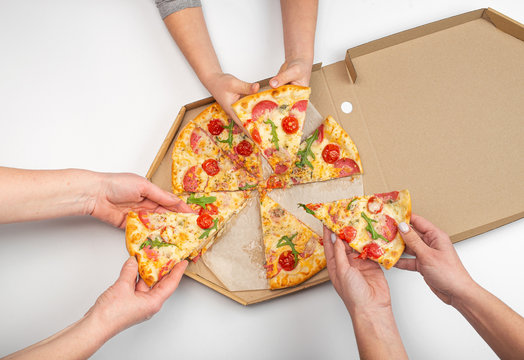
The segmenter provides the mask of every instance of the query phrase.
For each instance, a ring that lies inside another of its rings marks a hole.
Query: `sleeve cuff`
[[[164,19],[171,14],[178,11],[182,10],[186,8],[195,7],[201,7],[201,0],[155,0],[156,5],[163,20]]]

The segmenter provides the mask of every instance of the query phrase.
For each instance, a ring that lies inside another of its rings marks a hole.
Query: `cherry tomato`
[[[245,140],[243,140],[235,147],[235,151],[240,155],[244,156],[248,156],[252,154],[253,150],[253,146],[249,141]]]
[[[374,196],[373,196],[368,200],[367,204],[367,208],[369,212],[373,214],[377,214],[381,212],[383,208],[383,203],[378,197]]]
[[[214,215],[218,215],[218,208],[216,205],[212,204],[208,204],[207,203],[206,208],[201,207],[199,213],[199,215],[206,214]]]
[[[213,135],[218,135],[222,133],[224,129],[223,122],[219,119],[214,119],[210,121],[207,126],[208,127],[208,131]]]
[[[384,252],[380,246],[376,243],[372,242],[364,246],[363,250],[357,258],[362,259],[370,258],[371,259],[377,259],[384,254]]]
[[[197,224],[200,228],[205,229],[207,229],[213,226],[213,219],[210,214],[204,213],[203,212],[197,219]]]
[[[296,266],[295,260],[295,256],[293,254],[290,250],[287,250],[280,254],[278,261],[280,267],[286,271],[292,271]]]
[[[252,110],[252,119],[255,121],[266,112],[270,112],[279,106],[276,103],[268,100],[263,100],[255,105]]]
[[[323,204],[306,204],[306,207],[313,211],[315,211],[319,209],[322,205]]]
[[[260,145],[262,141],[261,140],[260,134],[257,128],[253,128],[251,131],[251,136],[254,141],[258,144]]]
[[[340,156],[340,149],[338,145],[334,144],[329,144],[325,146],[323,151],[322,152],[322,156],[325,162],[331,164],[335,163],[339,158]]]
[[[217,161],[213,159],[207,159],[202,165],[202,167],[206,173],[210,176],[213,176],[217,174],[220,170],[219,166]]]
[[[299,127],[299,123],[297,119],[293,116],[286,116],[282,121],[282,127],[284,131],[288,134],[293,134],[297,132]]]
[[[282,188],[284,187],[283,181],[278,177],[274,175],[271,175],[268,179],[266,183],[266,187],[269,189]]]
[[[308,100],[301,100],[297,102],[292,106],[292,110],[296,110],[301,111],[301,112],[306,111],[308,104]]]
[[[356,237],[356,234],[357,232],[355,228],[351,226],[347,226],[343,228],[342,229],[338,235],[340,239],[345,241],[349,243]]]

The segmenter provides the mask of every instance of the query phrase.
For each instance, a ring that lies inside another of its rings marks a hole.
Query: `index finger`
[[[163,190],[156,185],[146,180],[147,182],[143,189],[142,196],[143,196],[152,201],[169,210],[178,212],[189,213],[193,212],[192,208],[188,205],[181,199],[175,195],[169,192]]]
[[[331,238],[334,234],[325,226],[323,226],[323,240],[324,252],[326,259],[328,272],[331,279],[336,275],[336,265],[334,255],[333,243]]]

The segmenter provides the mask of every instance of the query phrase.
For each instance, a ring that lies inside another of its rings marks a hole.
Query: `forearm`
[[[374,311],[357,311],[359,310],[350,311],[354,330],[361,359],[407,359],[407,355],[404,347],[391,309],[385,309]]]
[[[8,356],[4,359],[14,359],[18,360],[27,359],[54,359],[61,360],[86,359],[99,349],[104,343],[115,334],[107,330],[102,326],[101,321],[91,314],[85,316],[80,320],[54,335],[42,341]]]
[[[452,304],[467,320],[500,358],[508,359],[521,357],[524,352],[524,318],[518,314],[496,297],[476,283],[472,281],[471,285],[453,300]]]
[[[283,23],[284,42],[286,61],[301,58],[308,61],[312,64],[314,55],[314,45],[318,6],[318,0],[281,0],[281,7]]]
[[[98,174],[89,171],[72,169],[64,170],[25,170],[0,167],[0,216],[0,223],[4,223],[35,220],[64,216],[88,214],[94,203],[93,191],[97,184]]]
[[[194,8],[189,8],[173,13],[165,18],[164,21],[171,35],[202,83],[209,89],[208,83],[213,76],[222,71],[214,49],[207,29],[201,7]]]

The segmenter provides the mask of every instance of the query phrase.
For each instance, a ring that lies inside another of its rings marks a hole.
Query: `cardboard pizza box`
[[[449,234],[453,242],[460,241],[524,217],[524,169],[522,158],[524,151],[524,26],[492,9],[480,9],[402,32],[347,50],[345,59],[327,66],[315,65],[311,77],[311,102],[323,116],[332,115],[348,132],[358,147],[364,170],[363,178],[365,193],[387,192],[392,190],[409,189],[413,199],[413,212],[425,216]],[[207,267],[200,261],[189,266],[185,274],[244,305],[252,304],[302,290],[329,280],[325,269],[301,285],[285,290],[228,291]],[[171,154],[174,141],[181,126],[200,113],[213,99],[207,98],[185,106],[180,110],[146,177],[165,190],[171,191]],[[268,85],[265,79],[260,85]]]

